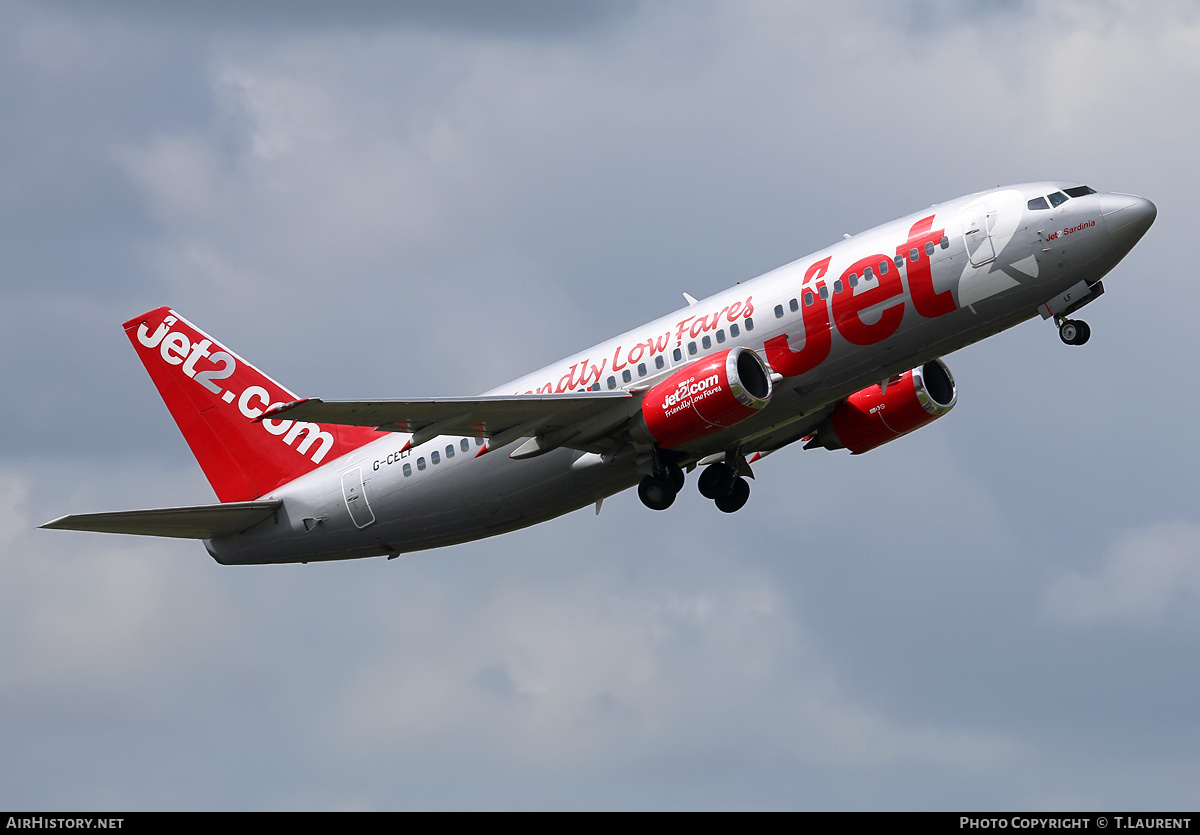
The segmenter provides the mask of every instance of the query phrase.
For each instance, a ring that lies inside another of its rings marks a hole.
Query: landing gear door
[[[362,471],[359,466],[342,473],[342,490],[345,502],[352,519],[359,529],[365,528],[375,522],[375,516],[369,504],[365,487],[362,477]]]
[[[994,207],[984,202],[966,207],[963,211],[963,232],[970,263],[974,266],[978,267],[994,260],[996,255],[991,236],[997,213]]]

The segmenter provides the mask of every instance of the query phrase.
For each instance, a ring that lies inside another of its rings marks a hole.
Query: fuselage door
[[[977,267],[994,260],[996,255],[991,237],[992,228],[995,224],[996,214],[995,208],[985,203],[969,205],[963,211],[963,232],[970,263]]]
[[[342,490],[345,502],[352,519],[359,529],[364,528],[375,522],[375,516],[369,504],[365,487],[362,477],[362,471],[359,466],[346,471],[342,475]]]

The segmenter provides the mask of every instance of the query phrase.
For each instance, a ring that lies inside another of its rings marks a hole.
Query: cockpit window
[[[1043,196],[1029,200],[1027,206],[1029,210],[1041,210],[1048,209],[1049,205],[1047,201]]]
[[[1055,207],[1059,206],[1069,198],[1061,192],[1054,192],[1047,196],[1051,204]]]
[[[1064,189],[1064,191],[1069,197],[1076,198],[1091,194],[1095,194],[1097,192],[1087,185]]]

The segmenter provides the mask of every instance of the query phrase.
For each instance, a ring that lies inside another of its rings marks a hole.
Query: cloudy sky
[[[1195,809],[1200,801],[1200,530],[1196,494],[1200,285],[1189,275],[1196,224],[1200,12],[1193,2],[1080,2],[434,2],[13,2],[0,5],[0,553],[0,808],[43,809],[787,808],[804,809]],[[126,318],[167,303],[301,393],[332,398],[456,395],[480,392],[679,306],[883,221],[981,188],[1051,177],[1152,198],[1160,218],[1086,313],[1094,335],[1085,349],[1062,346],[1051,324],[1031,322],[948,357],[961,397],[950,417],[866,456],[788,448],[759,465],[749,506],[727,517],[688,487],[668,513],[648,512],[631,493],[525,532],[401,559],[275,567],[221,568],[195,543],[35,530],[62,513],[209,502],[214,497],[119,328]]]

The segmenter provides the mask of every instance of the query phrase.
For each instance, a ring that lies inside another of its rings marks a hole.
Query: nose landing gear
[[[1080,320],[1063,319],[1059,324],[1059,332],[1060,338],[1065,344],[1072,345],[1082,345],[1086,343],[1090,337],[1090,328],[1087,323]]]
[[[1066,318],[1098,298],[1105,292],[1102,281],[1096,281],[1089,285],[1086,280],[1082,280],[1037,307],[1043,319],[1052,317],[1058,328],[1061,340],[1067,345],[1084,345],[1090,337],[1090,328],[1085,322]]]

